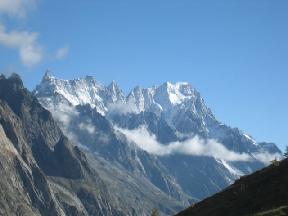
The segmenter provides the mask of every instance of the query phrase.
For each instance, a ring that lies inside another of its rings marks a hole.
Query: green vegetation
[[[152,211],[151,216],[160,216],[158,211],[155,207]]]
[[[288,158],[288,147],[287,145],[284,153],[283,156],[286,158]]]
[[[258,213],[253,215],[254,216],[284,216],[288,214],[288,206],[281,206],[281,207],[274,209]]]
[[[280,165],[280,161],[275,157],[275,159],[271,161],[270,161],[273,166],[279,166]]]

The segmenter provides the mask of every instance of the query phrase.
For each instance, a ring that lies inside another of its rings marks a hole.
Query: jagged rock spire
[[[51,76],[51,70],[49,69],[48,68],[45,72],[45,73],[42,79],[42,82],[45,81],[49,80]]]

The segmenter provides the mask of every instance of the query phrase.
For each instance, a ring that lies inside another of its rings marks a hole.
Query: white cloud
[[[22,63],[24,66],[31,68],[41,62],[43,58],[43,50],[38,41],[38,32],[18,31],[13,31],[9,32],[6,30],[4,25],[0,23],[0,45],[3,45],[9,48],[13,48],[18,50],[19,56]],[[29,11],[35,9],[37,4],[38,0],[0,0],[0,16],[9,16],[13,18],[25,18]],[[55,57],[57,59],[62,59],[68,54],[69,50],[66,46],[56,51]]]
[[[4,26],[0,24],[0,42],[5,45],[11,47],[18,47],[22,46],[26,44],[32,44],[37,40],[38,34],[34,32],[29,32],[25,31],[19,32],[13,31],[9,33],[6,31],[5,26]]]
[[[36,45],[31,44],[31,45],[24,46],[20,48],[20,57],[22,62],[25,66],[32,67],[36,65],[42,61],[43,55],[41,47],[40,47]]]
[[[60,60],[64,58],[68,55],[69,51],[69,48],[67,47],[63,47],[59,49],[58,49],[55,55],[56,59]]]
[[[55,120],[56,120],[62,124],[61,127],[62,128],[68,128],[71,122],[71,120],[79,115],[79,113],[75,108],[68,104],[63,103],[55,104],[51,103],[51,99],[47,99],[50,100],[48,103],[42,103],[42,104],[45,108],[51,112]],[[40,100],[41,102],[41,99]]]
[[[108,104],[107,108],[108,108],[109,113],[114,113],[123,114],[132,113],[134,112],[132,108],[128,105],[123,102],[119,101],[116,101],[118,102]]]
[[[115,129],[119,131],[125,135],[127,139],[134,143],[140,148],[152,154],[162,156],[173,154],[181,154],[199,156],[208,156],[223,160],[230,161],[250,161],[254,159],[248,154],[246,153],[239,153],[232,151],[228,150],[224,145],[212,139],[208,139],[206,140],[202,139],[197,136],[186,140],[182,142],[172,142],[167,144],[163,144],[158,142],[155,135],[148,132],[147,128],[143,126],[137,129],[131,130],[120,128]],[[260,153],[254,155],[255,158],[265,163],[269,162],[274,155],[271,156],[269,153]]]
[[[282,155],[278,153],[272,154],[268,152],[259,152],[252,155],[258,160],[268,165],[272,160],[276,159],[278,160],[282,158]]]
[[[4,26],[0,24],[0,44],[1,44],[7,47],[12,48],[18,49],[20,58],[22,63],[26,66],[28,67],[32,67],[41,62],[41,61],[43,57],[43,51],[41,47],[38,43],[37,41],[38,37],[38,33],[34,32],[20,31],[15,31],[7,32]]]
[[[52,113],[53,117],[58,123],[61,129],[66,136],[75,143],[79,145],[83,148],[87,149],[79,140],[76,134],[75,134],[68,128],[72,125],[71,120],[73,121],[73,119],[78,118],[79,114],[79,112],[72,106],[68,104],[63,103],[55,104],[48,102],[50,103],[42,103],[43,106]],[[89,120],[85,122],[82,122],[78,125],[77,125],[80,130],[84,130],[88,132],[88,133],[92,135],[96,134],[96,129],[90,120]],[[96,135],[99,136],[99,134]]]
[[[96,130],[94,126],[89,122],[87,123],[82,123],[84,122],[81,123],[78,125],[81,130],[85,130],[89,133],[93,135],[94,134]]]
[[[0,15],[6,15],[14,17],[19,17],[21,18],[26,16],[28,10],[34,9],[36,5],[36,0],[0,0]]]

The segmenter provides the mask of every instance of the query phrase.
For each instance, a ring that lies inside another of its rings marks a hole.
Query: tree
[[[158,211],[155,207],[152,211],[151,216],[160,216]]]
[[[288,158],[288,147],[287,145],[284,153],[285,154],[283,154],[285,158]]]

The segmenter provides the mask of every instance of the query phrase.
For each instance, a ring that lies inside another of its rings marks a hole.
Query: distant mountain
[[[211,215],[216,216],[229,215],[233,216],[260,215],[269,215],[273,216],[288,215],[288,160],[286,159],[279,164],[271,165],[270,166],[245,177],[242,177],[232,185],[220,192],[200,202],[176,215],[178,216],[202,216]]]
[[[97,83],[95,79],[90,76],[86,76],[85,78],[72,80],[70,81],[57,79],[52,76],[51,77],[47,71],[42,80],[41,85],[37,86],[35,94],[37,95],[41,95],[41,97],[51,97],[52,95],[61,100],[67,100],[68,103],[74,106],[81,105],[90,104],[92,108],[95,108],[100,114],[104,115],[108,110],[109,104],[119,101],[124,101],[124,97],[122,92],[119,88],[115,82],[113,82],[107,87],[101,84]]]
[[[248,174],[263,167],[272,159],[279,156],[281,152],[274,143],[258,143],[251,136],[236,128],[232,128],[218,121],[205,103],[199,92],[188,83],[182,82],[174,84],[167,82],[161,85],[145,89],[136,86],[126,97],[115,82],[107,86],[98,83],[93,77],[87,76],[83,78],[72,80],[61,80],[46,73],[41,82],[33,92],[43,106],[51,112],[65,134],[78,145],[94,155],[105,164],[110,166],[118,172],[122,171],[133,178],[136,191],[141,191],[142,185],[138,183],[139,178],[147,182],[150,193],[162,194],[166,200],[170,200],[169,206],[157,196],[152,198],[146,193],[142,201],[137,201],[137,192],[131,194],[124,199],[129,203],[146,203],[144,208],[134,210],[141,211],[146,215],[151,211],[152,203],[164,214],[169,214],[184,206],[207,197],[217,192],[231,184],[242,175]],[[114,185],[129,184],[113,176],[113,190],[120,191],[124,189]],[[111,177],[110,171],[97,164],[98,168],[103,170],[102,174]]]

